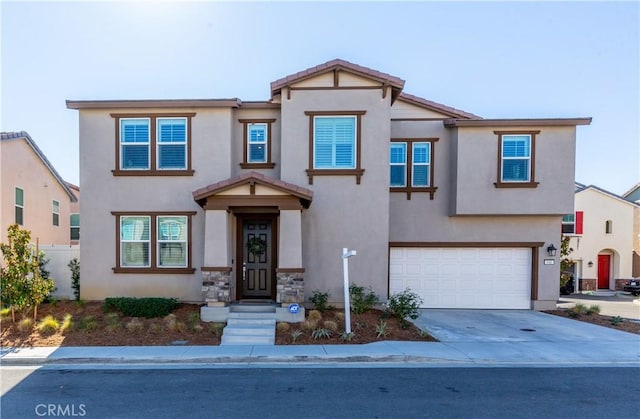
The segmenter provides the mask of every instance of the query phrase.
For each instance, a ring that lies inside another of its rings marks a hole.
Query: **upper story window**
[[[436,189],[433,185],[434,169],[432,160],[434,143],[439,139],[436,138],[427,138],[423,139],[392,139],[390,146],[390,190],[393,192],[407,192],[407,199],[411,199],[411,192],[429,192],[432,200]]]
[[[569,235],[579,235],[583,234],[583,211],[577,211],[573,214],[567,214],[562,217],[562,233]]]
[[[111,114],[116,119],[117,129],[117,136],[116,169],[112,171],[117,176],[130,175],[192,175],[191,164],[191,118],[196,114]]]
[[[19,225],[24,225],[24,193],[23,189],[16,187],[15,190],[15,223]]]
[[[612,220],[607,220],[605,223],[605,234],[612,234],[613,230],[613,224]]]
[[[493,131],[499,138],[499,160],[496,187],[537,187],[538,183],[535,180],[535,136],[540,131]]]
[[[59,226],[60,207],[59,202],[60,201],[53,200],[52,205],[52,221],[54,226]]]
[[[361,143],[361,117],[366,111],[353,111],[341,112],[320,111],[316,112],[305,112],[310,118],[309,161],[309,167],[307,171],[309,178],[309,183],[313,184],[313,176],[340,175],[351,175],[356,176],[356,183],[360,184],[360,179],[364,171],[361,167],[360,149]]]
[[[75,214],[70,214],[70,240],[76,241],[80,239],[80,214],[74,213]]]
[[[113,213],[116,217],[116,228],[118,241],[115,272],[120,273],[144,272],[149,273],[192,273],[191,262],[191,217],[194,213],[165,212],[149,213]]]
[[[240,166],[247,169],[257,168],[267,169],[275,167],[275,163],[272,162],[271,149],[271,144],[272,140],[271,135],[272,130],[271,125],[276,119],[241,119],[239,120],[243,125],[243,161]]]

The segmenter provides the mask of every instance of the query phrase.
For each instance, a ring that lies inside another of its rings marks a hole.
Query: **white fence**
[[[79,258],[79,245],[67,246],[69,245],[41,245],[39,249],[44,252],[49,261],[44,268],[50,272],[50,277],[55,281],[56,290],[51,294],[57,298],[70,299],[74,299],[72,286],[71,271],[67,264],[74,258]]]

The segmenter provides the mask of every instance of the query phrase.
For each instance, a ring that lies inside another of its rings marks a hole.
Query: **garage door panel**
[[[390,290],[392,294],[409,288],[423,298],[423,307],[432,308],[481,308],[528,309],[530,305],[531,267],[531,248],[390,248]]]

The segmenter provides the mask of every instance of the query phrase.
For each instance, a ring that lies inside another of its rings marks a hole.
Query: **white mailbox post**
[[[348,262],[349,258],[356,255],[356,250],[349,251],[348,248],[343,248],[342,256],[343,260],[343,268],[344,290],[344,298],[345,320],[345,330],[347,334],[351,334],[350,309],[349,281]]]

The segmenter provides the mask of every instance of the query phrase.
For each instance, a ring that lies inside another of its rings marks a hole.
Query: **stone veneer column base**
[[[202,267],[202,293],[203,299],[209,307],[215,307],[226,306],[231,300],[231,268],[210,268]]]
[[[304,268],[290,269],[276,269],[276,281],[277,285],[276,296],[276,302],[285,305],[292,303],[296,303],[300,304],[304,303],[304,281],[303,276],[304,272]]]

